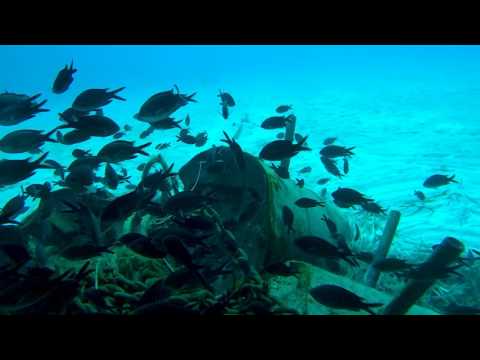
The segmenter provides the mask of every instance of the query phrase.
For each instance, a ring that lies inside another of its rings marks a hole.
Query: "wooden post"
[[[285,140],[288,140],[292,142],[294,141],[294,137],[296,125],[296,116],[292,114],[291,116],[290,114],[291,121],[287,123],[286,128],[285,136]],[[282,159],[280,167],[285,168],[288,172],[290,162],[290,158]]]
[[[389,214],[383,233],[381,240],[375,253],[374,258],[367,271],[365,275],[365,281],[368,286],[375,288],[377,283],[380,276],[380,272],[374,267],[375,263],[382,260],[386,258],[390,248],[397,228],[400,220],[400,212],[395,210],[391,210]]]
[[[394,298],[385,308],[383,315],[402,315],[408,312],[411,306],[413,306],[435,282],[435,279],[422,279],[416,280],[414,279],[409,282],[396,298]],[[438,269],[443,269],[458,259],[464,249],[463,243],[456,239],[451,237],[447,237],[442,242],[434,251],[430,258],[418,268],[418,273],[430,271]]]

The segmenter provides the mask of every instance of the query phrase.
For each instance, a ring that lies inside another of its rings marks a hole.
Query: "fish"
[[[190,117],[188,113],[185,119],[185,123],[187,127],[190,126],[191,119],[190,118]]]
[[[300,142],[304,139],[304,136],[300,135],[302,134],[296,133],[295,132],[294,137],[295,141]],[[304,145],[307,146],[308,146],[307,142],[305,140]]]
[[[343,176],[340,172],[340,171],[336,165],[336,162],[332,159],[322,156],[320,157],[321,161],[327,171],[331,174],[339,178],[340,178]]]
[[[65,134],[63,134],[59,131],[57,131],[56,136],[57,142],[58,142],[65,145],[71,145],[87,141],[91,138],[89,134],[86,132],[79,130],[74,130],[70,131]]]
[[[288,234],[295,230],[293,229],[294,215],[293,211],[287,206],[283,206],[282,209],[282,219],[284,224],[287,228]]]
[[[176,93],[172,90],[160,92],[153,95],[143,104],[137,114],[134,115],[134,118],[141,121],[149,123],[154,123],[167,118],[176,111],[190,102],[198,102],[193,98],[197,93],[190,94],[192,95],[181,94],[177,86],[174,86]]]
[[[365,300],[354,293],[337,285],[326,284],[328,285],[321,285],[310,289],[309,293],[317,302],[325,306],[336,309],[342,309],[356,311],[364,310],[372,315],[376,314],[370,309],[373,307],[379,307],[384,305],[381,303],[371,303],[365,302]]]
[[[132,126],[131,126],[127,124],[125,124],[123,128],[126,132],[128,132],[132,130]]]
[[[416,190],[414,193],[414,194],[419,200],[424,201],[426,198],[425,194],[423,192]]]
[[[171,219],[176,224],[187,229],[193,230],[212,231],[215,229],[215,221],[205,216],[197,215],[192,215],[187,217],[177,216]]]
[[[126,135],[126,133],[121,131],[116,133],[113,136],[114,139],[119,139],[124,136]]]
[[[93,137],[107,137],[115,134],[119,132],[120,128],[118,124],[112,119],[108,117],[101,115],[96,114],[94,115],[87,115],[79,117],[73,115],[74,121],[68,121],[65,119],[65,124],[59,126],[55,129],[61,129],[72,128],[76,130],[81,133],[85,138],[86,136]]]
[[[104,177],[105,181],[105,185],[109,188],[113,190],[117,189],[118,185],[123,181],[127,181],[130,177],[117,174],[115,170],[113,168],[109,163],[106,163]]]
[[[63,181],[65,178],[65,172],[66,168],[57,162],[53,160],[46,160],[45,159],[44,164],[52,166],[50,167],[55,170],[54,173],[54,175],[59,176]]]
[[[302,197],[295,201],[295,205],[302,208],[311,208],[319,206],[320,207],[325,207],[325,202],[320,201],[313,199],[305,197]]]
[[[208,140],[208,136],[207,132],[203,131],[205,132],[201,132],[195,136],[195,145],[196,147],[200,147],[206,144],[207,140]]]
[[[74,156],[76,158],[80,158],[92,156],[90,150],[74,149],[72,152],[72,156]]]
[[[108,88],[102,89],[88,89],[79,94],[75,99],[71,107],[78,111],[93,111],[98,109],[110,103],[114,99],[124,101],[126,101],[126,99],[117,95],[121,91],[125,89],[125,87],[122,87],[115,90],[109,91]]]
[[[381,260],[373,262],[372,266],[376,269],[382,272],[394,272],[407,270],[412,268],[413,265],[406,262],[408,261],[392,257],[390,258],[385,258]]]
[[[142,164],[138,165],[136,169],[139,171],[143,171],[146,165],[146,163],[140,163]]]
[[[323,148],[320,152],[320,156],[328,158],[345,157],[349,157],[355,154],[351,151],[356,147],[351,147],[349,148],[341,146],[333,145],[327,145],[327,146]]]
[[[187,190],[179,192],[168,199],[165,203],[164,207],[165,211],[169,212],[174,214],[180,211],[189,211],[197,209],[209,203],[216,201],[214,198],[192,191]]]
[[[174,164],[172,163],[168,169],[164,171],[160,171],[146,175],[139,184],[139,188],[147,188],[151,191],[155,192],[159,190],[162,191],[169,191],[169,184],[164,181],[169,177],[175,176],[178,174],[172,172]]]
[[[43,183],[45,184],[32,184],[26,187],[25,190],[25,194],[33,198],[42,198],[46,196],[51,190],[52,188],[50,183],[48,182]]]
[[[455,175],[449,176],[451,177],[444,175],[440,175],[436,174],[438,175],[433,175],[428,178],[424,181],[423,186],[427,188],[435,188],[446,185],[450,183],[457,183],[459,182],[454,179]]]
[[[380,206],[380,205],[375,202],[363,202],[365,203],[361,203],[360,205],[362,208],[364,210],[371,213],[378,214],[386,214],[386,210]]]
[[[279,177],[284,179],[288,179],[290,178],[290,174],[288,168],[283,166],[276,166],[276,165],[272,163],[271,166],[271,167]]]
[[[157,150],[162,150],[168,148],[170,145],[170,143],[162,143],[158,144],[155,148]]]
[[[341,249],[327,241],[322,238],[315,236],[303,236],[294,240],[294,245],[304,252],[310,255],[327,258],[335,259],[339,258],[347,262],[353,266],[358,265],[349,258],[353,256],[353,254],[345,252],[344,249]]]
[[[222,104],[222,116],[225,120],[228,119],[229,115],[229,109],[227,105],[226,104]]]
[[[16,196],[7,201],[0,211],[0,219],[6,219],[10,220],[20,215],[28,210],[25,203],[27,197],[22,191],[22,194]]]
[[[96,157],[106,162],[115,163],[119,163],[119,162],[136,158],[138,156],[135,154],[141,154],[145,156],[149,156],[149,154],[143,150],[145,148],[151,145],[151,142],[138,146],[134,146],[134,142],[132,141],[116,140],[102,147],[98,153]]]
[[[447,315],[479,315],[480,313],[480,307],[472,306],[459,305],[451,301],[448,305],[441,309],[442,312]]]
[[[103,161],[96,156],[86,156],[77,158],[73,161],[71,162],[67,168],[68,171],[72,171],[74,168],[82,166],[86,166],[92,169],[93,170],[97,170]]]
[[[42,95],[40,93],[33,96],[28,96],[28,95],[4,92],[0,94],[0,125],[7,126],[16,125],[34,117],[39,113],[51,111],[48,109],[41,108],[47,101],[47,99],[39,103],[34,101]]]
[[[49,153],[47,152],[36,160],[31,162],[29,158],[21,160],[0,160],[0,187],[15,184],[32,176],[35,174],[35,170],[40,169],[50,169],[50,167],[41,163],[45,160]]]
[[[283,276],[289,276],[296,275],[300,273],[300,266],[298,263],[292,262],[277,262],[279,263],[274,263],[269,265],[263,270],[271,274]]]
[[[334,202],[341,207],[350,207],[354,205],[360,205],[365,204],[369,202],[373,202],[375,200],[367,198],[362,194],[354,189],[346,188],[339,188],[331,194],[334,199]]]
[[[310,173],[312,170],[313,169],[309,166],[303,168],[298,172],[302,174],[306,173]]]
[[[148,237],[139,233],[128,233],[119,238],[118,242],[125,245],[134,252],[139,254],[145,257],[152,258],[165,258],[167,254],[165,250],[155,245],[151,238]]]
[[[192,145],[196,144],[196,137],[192,135],[187,134],[182,136],[178,135],[177,136],[177,142],[183,142],[183,143]]]
[[[325,222],[330,233],[333,238],[336,238],[338,233],[337,227],[334,221],[333,221],[325,215],[323,215],[321,219],[321,220]]]
[[[291,116],[286,116],[288,117],[282,116],[274,116],[268,118],[261,123],[261,128],[266,129],[277,129],[286,127],[289,122],[290,124],[293,120]]]
[[[77,166],[70,170],[69,174],[65,178],[64,182],[62,184],[74,190],[85,191],[85,188],[93,184],[97,179],[95,175],[94,170],[90,167],[86,165]]]
[[[8,133],[4,137],[0,139],[0,151],[13,154],[15,153],[32,152],[39,149],[45,142],[58,142],[50,137],[57,129],[53,129],[52,131],[45,133],[40,130],[19,130]]]
[[[83,260],[102,255],[104,253],[109,253],[113,254],[113,253],[108,246],[102,246],[89,243],[79,245],[71,245],[62,250],[60,254],[63,257],[70,260]]]
[[[331,145],[336,141],[337,137],[329,137],[327,138],[323,141],[324,146],[325,144],[326,146]]]
[[[272,142],[263,147],[259,155],[261,159],[273,161],[279,161],[290,158],[296,155],[301,151],[311,151],[310,147],[303,146],[308,137],[304,137],[300,143],[294,144],[288,140],[276,140]]]
[[[343,170],[345,175],[349,173],[349,165],[348,160],[345,156],[345,158],[343,158]]]
[[[220,90],[218,95],[216,96],[220,97],[221,101],[221,103],[227,105],[225,106],[232,107],[236,105],[236,104],[232,96],[228,93]]]
[[[285,137],[285,133],[283,132],[279,132],[281,133],[277,133],[276,138],[277,139],[284,139]]]
[[[220,141],[227,143],[228,144],[230,149],[233,153],[235,157],[236,163],[239,169],[244,170],[245,170],[246,166],[246,165],[243,152],[240,146],[236,141],[235,139],[231,139],[225,131],[223,133],[225,137],[225,138]]]
[[[292,106],[290,105],[281,105],[277,107],[276,110],[277,113],[284,113],[289,111],[292,110]]]
[[[322,178],[318,180],[317,183],[319,185],[323,185],[327,183],[327,181],[328,183],[330,179],[328,178]]]
[[[303,188],[305,183],[304,179],[296,179],[296,185],[300,187],[301,188]]]
[[[73,59],[69,67],[67,64],[64,68],[60,70],[55,79],[52,88],[52,92],[56,94],[61,94],[67,91],[74,79],[73,78],[73,74],[77,72],[77,71],[78,70],[73,67]]]

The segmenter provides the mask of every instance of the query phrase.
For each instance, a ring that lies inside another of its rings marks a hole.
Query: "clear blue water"
[[[263,131],[259,126],[264,119],[275,114],[274,109],[281,104],[292,104],[297,118],[297,131],[309,135],[309,142],[314,151],[301,154],[291,161],[293,178],[303,166],[312,166],[313,172],[304,176],[307,187],[320,191],[322,187],[316,184],[317,179],[328,175],[321,165],[318,154],[324,138],[337,135],[341,145],[356,146],[356,156],[352,159],[350,174],[341,180],[333,179],[327,187],[330,192],[341,186],[352,187],[373,197],[387,209],[402,210],[402,219],[393,251],[410,254],[420,253],[447,236],[457,237],[469,246],[480,246],[480,169],[480,108],[478,104],[480,93],[480,46],[264,46],[0,46],[0,90],[31,95],[41,93],[51,111],[15,126],[0,126],[0,136],[17,129],[49,129],[60,124],[57,113],[69,107],[76,95],[89,88],[127,88],[121,93],[128,101],[113,101],[104,111],[121,125],[130,124],[135,129],[124,138],[143,143],[137,136],[147,125],[132,118],[143,102],[154,93],[170,89],[176,83],[184,94],[196,92],[198,103],[192,103],[176,112],[175,118],[181,119],[190,114],[193,132],[208,131],[210,141],[201,149],[175,142],[176,131],[156,132],[148,141],[173,143],[164,153],[169,162],[175,162],[177,169],[197,153],[219,143],[223,130],[234,134],[242,118],[248,116],[250,123],[246,124],[239,141],[245,151],[257,155],[263,145],[272,140],[276,132]],[[50,157],[66,165],[73,159],[70,153],[73,148],[90,148],[95,152],[111,139],[96,138],[74,146],[46,144],[44,150],[50,151]],[[58,95],[51,93],[52,83],[58,71],[72,59],[77,70],[73,84],[66,93]],[[435,190],[422,189],[422,182],[433,173],[455,174],[460,183]],[[39,170],[36,175],[15,186],[3,188],[0,198],[0,204],[17,194],[20,186],[51,180],[51,171]],[[230,92],[238,103],[227,121],[221,117],[217,96],[219,88]],[[378,236],[385,220],[364,217],[364,227]],[[420,207],[413,194],[413,190],[423,190],[431,200],[426,205],[430,210]],[[146,159],[138,158],[122,165],[131,172]],[[1,158],[27,158],[28,154],[11,155],[2,153]],[[360,218],[365,215],[346,209],[348,216]],[[117,194],[127,191],[121,187]]]

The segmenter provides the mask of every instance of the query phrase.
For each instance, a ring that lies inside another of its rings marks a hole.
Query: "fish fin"
[[[191,102],[199,102],[196,100],[192,98],[197,94],[196,92],[188,96],[186,96],[186,99]]]
[[[121,87],[121,88],[111,91],[108,92],[109,95],[113,98],[119,100],[126,101],[126,99],[117,95],[117,93],[125,89],[125,87]]]
[[[44,140],[48,142],[54,142],[54,143],[58,142],[57,140],[50,138],[51,135],[56,132],[58,128],[54,128],[54,129],[44,135],[45,137],[45,139]]]
[[[51,168],[50,166],[46,165],[40,165],[41,162],[45,160],[49,153],[50,152],[46,152],[39,158],[33,162],[36,165],[34,166],[46,168]]]
[[[455,177],[455,175],[453,175],[447,179],[449,180],[447,181],[455,183],[460,183],[454,179]]]
[[[152,142],[148,142],[148,143],[141,145],[137,147],[136,148],[137,152],[141,154],[146,156],[150,156],[147,152],[143,151],[144,148],[149,146],[153,143]]]

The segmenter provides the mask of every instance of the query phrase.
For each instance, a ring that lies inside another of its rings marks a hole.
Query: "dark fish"
[[[64,68],[60,70],[55,79],[52,88],[53,93],[58,94],[64,93],[64,92],[68,90],[69,87],[73,81],[73,74],[78,70],[73,68],[73,59],[69,67],[67,64]]]
[[[65,119],[65,124],[58,126],[56,129],[72,128],[79,131],[83,136],[107,137],[115,134],[120,131],[120,127],[115,121],[108,117],[101,115],[96,114],[94,115],[89,115],[78,117],[73,115],[74,121],[68,121]]]
[[[296,179],[296,185],[300,187],[301,188],[303,188],[305,183],[304,180],[305,179]]]
[[[49,165],[53,168],[51,169],[55,169],[54,174],[54,175],[59,176],[63,181],[65,177],[65,172],[66,168],[57,162],[53,160],[46,160],[45,159],[44,164]]]
[[[182,135],[184,136],[177,135],[177,142],[182,142],[186,144],[190,144],[191,145],[196,144],[196,137],[192,135],[188,135],[188,134],[186,135]]]
[[[65,258],[71,260],[83,260],[102,255],[104,253],[114,253],[106,246],[101,246],[94,244],[87,243],[82,245],[73,245],[69,246],[61,251],[60,255]]]
[[[33,96],[27,96],[27,95],[4,92],[5,93],[0,94],[0,125],[9,126],[18,124],[32,118],[37,114],[41,112],[48,112],[48,109],[43,109],[42,107],[47,101],[45,100],[39,103],[35,102],[35,100],[42,95],[40,93]]]
[[[321,219],[322,220],[325,222],[330,233],[333,238],[336,238],[338,233],[337,227],[335,223],[335,222],[330,219],[325,215],[323,215]]]
[[[345,157],[343,160],[343,170],[345,175],[348,174],[349,170],[349,166],[348,159]]]
[[[327,171],[333,175],[339,178],[340,178],[343,176],[340,172],[340,171],[336,165],[336,164],[335,160],[325,157],[321,156],[321,161]]]
[[[300,273],[300,267],[298,263],[290,262],[278,262],[280,263],[275,263],[268,265],[265,269],[266,272],[276,275],[285,276],[289,276],[296,275]]]
[[[158,144],[155,148],[157,150],[162,150],[168,148],[170,145],[170,143],[162,143]]]
[[[60,120],[66,123],[69,123],[74,122],[78,120],[78,118],[89,115],[90,111],[80,111],[73,109],[71,107],[58,114]]]
[[[320,155],[323,157],[329,158],[342,157],[349,157],[355,154],[351,151],[356,147],[347,148],[342,146],[333,145],[329,145],[325,147],[320,151]]]
[[[414,194],[419,200],[424,201],[426,198],[425,194],[423,192],[419,191],[415,191]]]
[[[81,157],[77,158],[68,166],[67,170],[70,171],[77,167],[83,166],[87,166],[93,170],[97,170],[102,162],[104,162],[102,160],[95,156],[84,156],[86,157]]]
[[[380,205],[375,202],[368,202],[364,203],[361,203],[360,205],[365,211],[376,214],[386,214],[386,210],[380,206]]]
[[[221,140],[221,141],[227,143],[235,156],[235,158],[237,165],[241,170],[245,170],[246,165],[243,152],[240,146],[236,141],[235,139],[231,139],[225,131],[223,133],[225,137],[226,138]]]
[[[39,149],[45,142],[58,142],[54,139],[49,137],[57,130],[54,129],[48,133],[44,133],[40,130],[19,130],[11,132],[6,135],[0,139],[0,151],[7,153],[15,153],[32,152]]]
[[[313,199],[305,197],[303,197],[295,201],[295,205],[302,208],[311,208],[319,206],[321,207],[325,207],[325,202],[320,201]]]
[[[26,187],[25,189],[25,193],[33,198],[44,198],[51,190],[51,186],[49,182],[45,182],[44,184],[32,184]]]
[[[28,207],[26,207],[25,202],[26,196],[22,193],[21,195],[17,195],[6,202],[2,209],[0,213],[0,219],[13,219],[28,210]]]
[[[328,178],[322,178],[318,180],[317,183],[317,184],[322,185],[327,184],[325,183],[329,182],[330,179]]]
[[[174,165],[173,162],[167,170],[163,171],[159,171],[145,176],[139,184],[139,188],[148,188],[150,191],[155,192],[159,190],[162,191],[169,191],[169,184],[165,180],[169,177],[178,175],[175,173],[171,173]]]
[[[137,154],[143,154],[141,155],[150,156],[143,149],[151,144],[151,142],[138,146],[134,146],[134,142],[132,141],[117,140],[102,147],[102,149],[98,152],[97,157],[102,160],[108,162],[113,163],[117,163],[123,161],[132,159],[137,157],[136,153]]]
[[[188,113],[185,119],[185,123],[187,127],[190,126],[191,119],[190,118],[190,117]]]
[[[350,207],[354,205],[360,205],[365,204],[369,202],[373,202],[373,200],[365,197],[364,195],[355,190],[348,188],[339,188],[331,194],[334,199],[334,202],[341,207]]]
[[[163,258],[167,255],[164,249],[162,249],[155,245],[155,243],[148,237],[138,233],[129,233],[122,236],[118,241],[126,246],[133,251],[143,256],[150,258]]]
[[[136,169],[139,171],[143,171],[146,165],[146,163],[140,163],[142,164],[138,165]]]
[[[69,173],[66,177],[63,184],[68,187],[74,190],[82,191],[86,190],[84,188],[89,186],[93,184],[97,179],[94,172],[92,168],[86,165],[78,166],[71,169]]]
[[[164,207],[166,211],[172,213],[176,213],[180,211],[189,211],[197,209],[203,206],[217,200],[211,197],[203,195],[196,192],[190,191],[185,191],[179,192],[171,197],[167,200]]]
[[[290,178],[290,174],[289,171],[287,167],[279,166],[274,165],[272,162],[271,167],[279,177],[284,179],[288,179]]]
[[[222,116],[225,120],[228,119],[229,115],[229,109],[227,105],[226,104],[222,104]]]
[[[76,157],[74,158],[79,158],[92,156],[90,152],[90,150],[74,149],[72,152],[72,156]]]
[[[261,125],[261,128],[266,129],[277,129],[286,127],[288,123],[292,122],[292,118],[290,116],[284,117],[286,116],[273,116],[275,117],[270,117],[263,121]]]
[[[443,313],[447,315],[479,315],[480,313],[480,307],[471,306],[459,305],[455,303],[452,302],[442,309]]]
[[[276,110],[277,113],[284,113],[289,111],[293,108],[292,107],[291,105],[281,105],[277,107]]]
[[[285,133],[283,132],[279,132],[281,133],[277,133],[276,138],[279,139],[284,139],[285,137]]]
[[[63,134],[59,131],[57,131],[56,136],[58,142],[65,145],[71,145],[79,143],[84,142],[90,139],[90,135],[86,132],[79,130],[74,130],[70,131],[65,134]]]
[[[261,159],[273,161],[279,161],[285,159],[290,158],[296,155],[301,151],[310,151],[311,149],[303,145],[308,137],[304,137],[300,143],[294,144],[288,140],[276,140],[266,145],[261,151],[259,155]]]
[[[424,181],[423,186],[427,188],[434,188],[446,185],[450,183],[457,183],[459,182],[454,179],[455,175],[453,175],[449,177],[445,175],[432,175]]]
[[[50,169],[50,167],[41,163],[44,161],[48,155],[48,152],[47,152],[35,161],[29,162],[30,158],[22,160],[0,160],[0,187],[8,185],[12,185],[20,181],[27,179],[35,174],[35,170],[40,169]]]
[[[456,275],[460,277],[464,277],[459,273],[455,271],[465,264],[460,264],[455,266],[449,267],[442,267],[440,268],[432,266],[425,266],[425,264],[421,264],[421,265],[411,269],[401,275],[409,279],[424,280],[429,281],[441,279],[445,279],[452,274]]]
[[[402,271],[410,269],[414,265],[407,263],[407,261],[406,260],[395,258],[384,258],[383,260],[377,261],[373,263],[373,267],[382,272],[393,272]]]
[[[295,239],[294,244],[299,248],[306,253],[310,255],[321,257],[334,259],[338,258],[342,259],[355,267],[357,264],[349,258],[353,254],[348,253],[327,241],[319,237],[313,236],[304,236],[299,238]]]
[[[117,93],[125,89],[125,87],[121,87],[121,88],[111,91],[108,90],[108,88],[104,89],[89,89],[84,91],[77,96],[72,104],[72,108],[78,111],[93,111],[98,109],[110,103],[114,99],[125,101],[125,99],[117,95]]]
[[[326,138],[323,142],[323,144],[327,146],[333,144],[336,140],[338,138],[334,137],[330,137]]]
[[[125,135],[126,135],[126,133],[121,131],[116,133],[113,136],[114,139],[119,139]]]
[[[196,147],[200,147],[206,144],[207,140],[208,140],[208,136],[207,132],[201,132],[195,136],[195,145]]]
[[[117,189],[118,186],[120,182],[123,178],[117,174],[113,167],[108,163],[106,163],[104,177],[105,181],[105,185],[109,188],[113,190]]]
[[[178,225],[188,229],[195,230],[211,231],[215,229],[215,222],[209,218],[204,216],[198,215],[194,215],[187,217],[174,217],[172,220]]]
[[[232,96],[228,93],[220,90],[219,93],[218,97],[220,97],[222,105],[224,104],[225,105],[231,107],[235,106],[235,102]]]
[[[296,133],[294,135],[295,142],[296,140],[298,143],[302,141],[304,138],[304,136],[300,135],[302,134]],[[305,146],[309,146],[308,145],[305,141],[304,144]]]
[[[288,230],[288,234],[290,234],[290,232],[294,231],[293,226],[294,218],[294,214],[292,210],[287,206],[283,206],[282,209],[282,219],[285,226],[286,226]]]
[[[312,169],[310,166],[308,166],[303,168],[298,172],[301,173],[310,173]]]
[[[124,125],[123,129],[127,132],[132,130],[132,126],[131,126],[127,124],[125,125]]]
[[[195,93],[190,95],[182,94],[179,91],[177,86],[175,86],[176,93],[172,90],[161,92],[153,95],[143,104],[139,111],[134,117],[138,120],[150,123],[154,123],[167,118],[176,111],[190,102],[197,102],[193,97],[197,94]]]
[[[370,308],[384,305],[380,303],[368,303],[364,301],[364,299],[353,293],[339,286],[333,285],[322,285],[311,289],[310,294],[317,302],[325,306],[337,309],[343,309],[355,311],[363,310],[375,316],[375,313]]]

